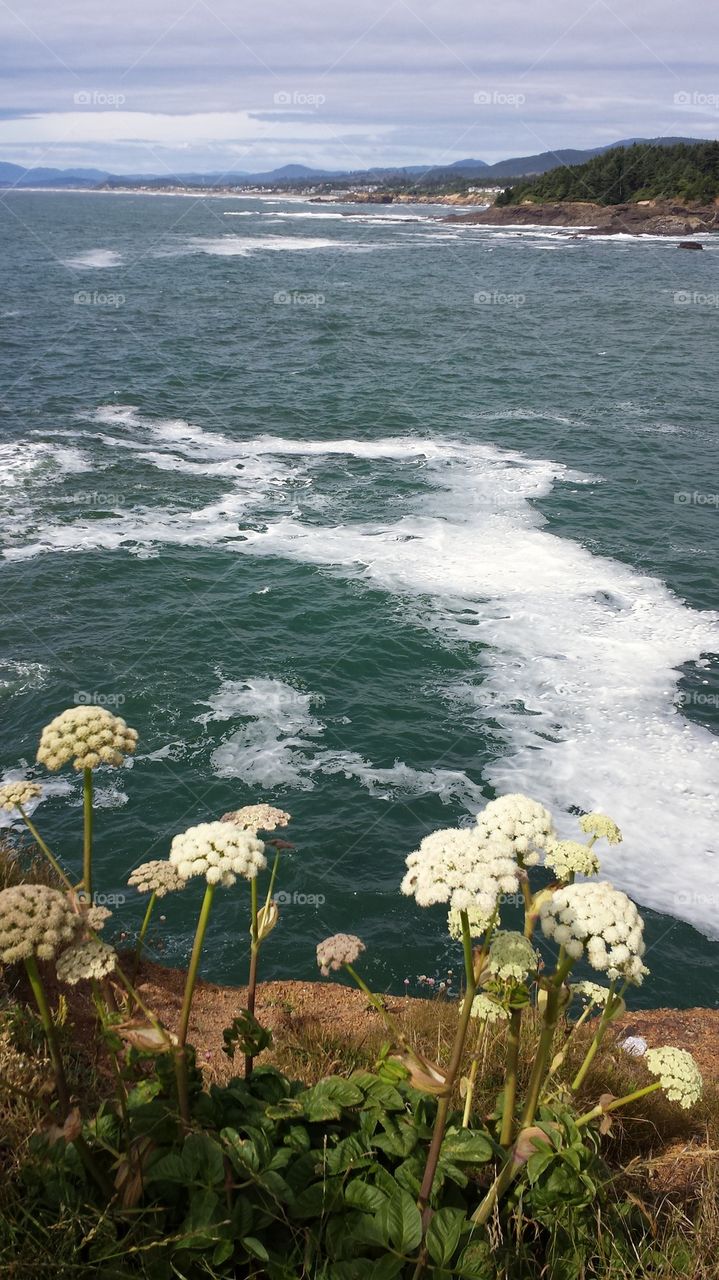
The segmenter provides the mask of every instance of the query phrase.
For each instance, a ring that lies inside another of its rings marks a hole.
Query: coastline
[[[460,225],[474,225],[516,227],[549,227],[576,231],[583,236],[632,235],[682,237],[719,231],[719,205],[701,206],[686,206],[673,202],[657,200],[630,204],[600,205],[588,202],[560,202],[548,204],[525,203],[517,205],[494,206],[477,213],[446,215],[441,221]]]

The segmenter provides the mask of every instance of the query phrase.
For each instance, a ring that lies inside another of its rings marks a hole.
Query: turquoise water
[[[671,241],[579,238],[568,233],[461,227],[438,222],[438,208],[346,210],[293,202],[11,192],[0,203],[4,263],[0,313],[3,541],[2,763],[5,778],[30,774],[39,730],[52,714],[82,698],[117,707],[141,735],[132,767],[98,774],[97,881],[121,896],[131,867],[166,853],[173,833],[245,803],[266,798],[292,811],[295,848],[280,885],[290,896],[264,961],[266,976],[313,977],[315,942],[340,929],[359,933],[368,945],[366,970],[380,988],[417,991],[419,973],[441,979],[459,960],[445,937],[443,910],[421,912],[397,893],[405,856],[429,830],[463,821],[498,791],[524,790],[554,807],[568,836],[578,811],[602,807],[621,823],[626,841],[605,853],[604,871],[645,906],[651,975],[636,1003],[716,1004],[718,752],[717,532],[716,245],[685,255]],[[242,980],[246,966],[246,890],[220,895],[203,971],[215,980]],[[76,777],[60,774],[34,816],[52,845],[76,853],[81,799]],[[187,958],[200,887],[166,902],[156,941],[173,963]],[[129,890],[112,923],[130,932],[143,905]]]

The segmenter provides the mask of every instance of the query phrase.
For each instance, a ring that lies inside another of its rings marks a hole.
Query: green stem
[[[258,913],[258,890],[256,876],[251,881],[251,950],[248,980],[247,1007],[250,1014],[254,1016],[256,1001],[256,991],[259,948]],[[245,1080],[250,1078],[253,1068],[253,1055],[245,1055]]]
[[[265,906],[268,907],[271,901],[272,893],[276,879],[280,857],[279,851],[277,851],[275,857],[265,902]]]
[[[133,967],[133,981],[136,980],[138,970],[142,954],[144,939],[148,929],[151,917],[157,898],[157,894],[155,890],[151,894],[149,901],[138,936],[134,958]]]
[[[472,1061],[468,1078],[462,1124],[462,1128],[468,1128],[470,1120],[473,1099],[476,1079],[479,1064],[478,1057],[475,1056]]]
[[[598,1027],[582,1064],[571,1085],[572,1092],[578,1090],[584,1080],[600,1046],[613,1012],[616,979],[610,983],[609,994]]]
[[[83,888],[88,904],[92,906],[92,851],[93,829],[93,781],[91,769],[85,768],[83,772],[83,803],[84,819],[83,842]]]
[[[661,1081],[656,1081],[618,1099],[614,1099],[611,1103],[604,1105],[599,1104],[576,1120],[577,1127],[582,1127],[597,1117],[620,1108],[661,1088]]]
[[[213,901],[216,885],[207,883],[205,892],[198,920],[192,953],[186,979],[175,1059],[179,1101],[182,1120],[187,1127],[190,1122],[189,1097],[189,1083],[185,1048],[193,994],[196,982],[205,934]]]
[[[511,1141],[514,1121],[514,1114],[516,1095],[522,1008],[511,1010],[510,1023],[507,1044],[507,1057],[500,1144],[506,1148]]]
[[[22,806],[18,804],[17,809],[33,837],[38,846],[50,863],[56,873],[67,886],[68,890],[72,891],[74,887],[58,861],[49,848],[41,836],[39,832],[31,820],[25,812]]]

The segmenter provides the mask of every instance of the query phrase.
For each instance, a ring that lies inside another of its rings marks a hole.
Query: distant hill
[[[582,164],[562,166],[531,180],[517,183],[501,193],[497,200],[498,207],[530,201],[537,203],[584,201],[607,205],[659,198],[708,203],[719,195],[719,141],[665,143],[662,139],[661,144],[641,142],[609,149]]]
[[[301,188],[314,184],[324,187],[336,185],[361,187],[373,185],[390,188],[399,187],[421,190],[456,189],[473,182],[494,185],[514,179],[533,178],[547,173],[571,170],[619,148],[627,148],[640,141],[650,148],[672,149],[678,145],[693,146],[704,145],[693,139],[657,138],[648,141],[633,139],[586,150],[564,149],[508,159],[491,164],[479,159],[468,158],[445,165],[381,167],[361,170],[322,170],[292,163],[264,172],[167,173],[163,175],[115,174],[95,169],[24,168],[15,164],[0,162],[0,187],[136,187],[165,188],[175,186],[206,188],[234,186],[286,187]]]

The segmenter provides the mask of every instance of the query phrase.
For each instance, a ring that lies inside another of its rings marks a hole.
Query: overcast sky
[[[236,0],[15,0],[0,0],[0,159],[28,165],[91,166],[118,172],[259,171],[290,162],[337,169],[396,164],[450,163],[470,156],[491,161],[566,146],[591,147],[634,136],[680,135],[713,138],[719,134],[719,72],[712,57],[719,34],[719,6],[709,0],[512,0],[392,0],[266,0],[244,5]]]

